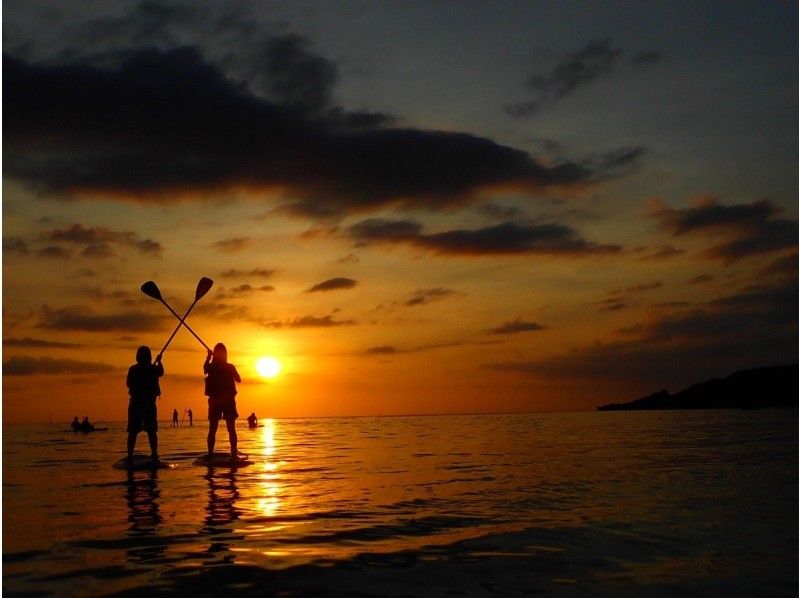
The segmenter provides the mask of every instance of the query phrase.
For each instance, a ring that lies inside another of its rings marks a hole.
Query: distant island
[[[798,364],[781,366],[763,367],[739,371],[723,379],[713,379],[693,385],[671,395],[666,389],[642,398],[625,403],[614,403],[598,406],[598,411],[637,410],[704,409],[749,409],[779,407],[798,407]]]

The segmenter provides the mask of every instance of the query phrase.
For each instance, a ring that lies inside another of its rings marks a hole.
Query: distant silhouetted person
[[[172,423],[173,427],[178,427],[178,413],[177,409],[173,409],[172,419]]]
[[[80,427],[81,431],[85,432],[89,432],[94,431],[94,427],[89,421],[88,416],[85,416],[82,422],[81,421]]]
[[[81,424],[78,417],[76,415],[71,423],[71,427],[73,431],[80,431],[81,429]]]
[[[189,426],[192,427],[193,425],[193,413],[191,409],[187,409],[187,413],[189,421]]]
[[[248,416],[247,420],[249,428],[256,428],[258,425],[258,421],[256,416],[254,412],[253,412]]]
[[[151,352],[148,346],[140,346],[136,354],[136,363],[129,368],[126,383],[129,390],[130,399],[128,408],[127,443],[128,458],[132,459],[137,435],[142,429],[147,433],[151,451],[151,456],[154,461],[158,461],[157,438],[157,416],[156,399],[160,394],[159,377],[163,376],[164,370],[159,354],[155,363],[151,363]]]
[[[231,454],[235,456],[238,452],[237,447],[238,440],[235,428],[235,421],[238,416],[235,399],[237,392],[235,383],[242,381],[234,365],[229,363],[227,359],[227,350],[224,344],[216,343],[213,352],[209,351],[203,367],[205,375],[205,393],[208,397],[208,409],[209,429],[207,441],[209,457],[213,454],[216,434],[220,418],[225,420],[229,436]]]

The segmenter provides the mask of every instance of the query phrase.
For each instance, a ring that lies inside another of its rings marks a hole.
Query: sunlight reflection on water
[[[467,562],[492,564],[484,576],[503,576],[507,567],[541,589],[570,578],[593,592],[610,591],[614,584],[691,583],[718,590],[755,583],[779,593],[796,581],[797,521],[797,412],[735,412],[576,414],[262,420],[263,428],[239,429],[239,445],[254,463],[239,469],[195,467],[191,463],[205,448],[205,427],[164,428],[159,434],[163,455],[178,466],[173,470],[127,474],[109,466],[125,452],[122,423],[107,433],[84,436],[46,426],[7,426],[3,446],[3,512],[4,590],[62,592],[77,578],[87,593],[103,593],[157,582],[173,590],[197,573],[197,567],[254,566],[254,572],[347,562],[356,570],[417,565],[457,568]],[[228,439],[219,434],[220,451]]]

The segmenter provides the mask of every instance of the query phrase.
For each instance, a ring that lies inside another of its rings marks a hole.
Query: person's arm
[[[163,364],[161,360],[159,355],[155,364],[154,363],[156,370],[157,377],[162,377],[164,374],[164,369]]]
[[[205,360],[203,368],[204,374],[208,374],[208,368],[210,364],[211,360],[213,354],[212,351],[208,350],[206,360]]]
[[[238,372],[233,364],[231,364],[231,368],[233,375],[234,379],[237,383],[241,383],[242,381]]]
[[[129,390],[131,388],[132,380],[133,368],[131,366],[128,371],[126,379],[126,385]]]

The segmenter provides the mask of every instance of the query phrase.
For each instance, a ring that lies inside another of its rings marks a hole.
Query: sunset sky
[[[469,412],[585,410],[757,366],[798,361],[798,18],[796,2],[515,2],[103,2],[3,1],[3,417],[6,422],[90,419],[123,420],[127,404],[125,373],[140,344],[158,351],[177,323],[163,305],[139,292],[140,284],[153,279],[176,312],[185,312],[203,275],[216,283],[186,320],[208,345],[223,340],[243,379],[237,399],[240,414],[267,417]],[[165,354],[160,416],[189,407],[205,418],[202,373],[205,348],[182,329]],[[266,381],[254,365],[264,355],[281,362],[280,375]]]

